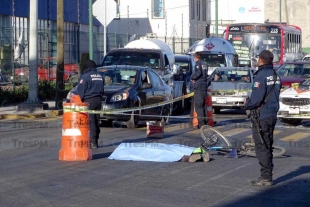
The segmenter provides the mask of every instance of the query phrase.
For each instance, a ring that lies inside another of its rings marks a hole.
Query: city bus
[[[300,28],[294,25],[280,24],[265,23],[261,24],[257,23],[249,24],[251,23],[244,23],[242,24],[233,24],[228,26],[224,32],[223,37],[231,43],[234,47],[237,53],[238,53],[239,59],[244,61],[246,60],[250,61],[252,67],[257,67],[257,58],[259,54],[262,50],[270,50],[274,55],[274,66],[278,67],[285,62],[289,62],[294,61],[301,60],[303,56],[302,51],[302,32]]]

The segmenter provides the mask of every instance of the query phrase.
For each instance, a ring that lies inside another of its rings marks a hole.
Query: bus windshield
[[[279,34],[275,34],[253,33],[231,32],[230,32],[228,36],[228,41],[232,44],[239,56],[240,57],[248,58],[257,57],[262,50],[267,50],[271,51],[274,55],[274,59],[273,62],[279,62],[280,58],[280,53],[281,39]]]

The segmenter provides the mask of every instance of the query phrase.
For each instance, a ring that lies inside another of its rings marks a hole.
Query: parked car
[[[0,72],[1,76],[0,81],[9,83],[10,82],[15,82],[16,85],[18,85],[24,82],[28,82],[29,78],[29,66],[25,64],[17,62],[14,62],[14,68],[15,76],[14,78],[13,75],[11,64],[7,63],[9,62],[4,62],[0,68]],[[14,79],[15,78],[15,81]]]
[[[187,94],[193,91],[192,90],[190,86],[190,78],[194,70],[195,64],[194,60],[192,55],[184,55],[179,54],[175,55],[175,63],[179,65],[180,69],[179,79],[182,81],[184,81],[184,83],[186,86],[186,93],[183,94]],[[189,97],[188,100],[187,98],[183,104],[182,102],[183,107],[180,108],[190,108],[191,100]]]
[[[308,54],[304,56],[302,60],[303,61],[310,61],[310,54]]]
[[[57,59],[54,57],[49,57],[51,58],[40,59],[41,63],[39,64],[38,71],[38,76],[39,80],[52,80],[50,81],[56,80],[57,64]],[[72,83],[77,82],[78,78],[78,73],[79,65],[77,64],[64,64],[64,81]]]
[[[150,68],[136,66],[120,65],[113,66],[109,66],[99,67],[98,69],[101,73],[104,79],[105,84],[104,89],[104,96],[102,99],[102,110],[125,109],[153,104],[173,99],[172,98],[172,92],[171,87],[164,82],[155,71]],[[117,114],[106,114],[104,113],[100,115],[100,119],[103,120],[111,121],[115,120],[124,122],[127,127],[130,128],[137,127],[139,123],[139,120],[162,120],[167,122],[169,118],[163,118],[160,116],[167,116],[171,114],[171,104],[163,106],[153,107],[143,110],[137,110],[133,112],[128,112],[127,115]]]
[[[29,67],[28,65],[15,62],[14,64],[14,68],[15,76],[16,77],[10,76],[10,81],[18,85],[29,81]],[[15,81],[14,79],[15,77]]]
[[[310,61],[299,61],[297,62],[289,62],[285,63],[278,68],[277,70],[277,74],[280,76],[282,84],[282,90],[284,90],[290,87],[292,83],[299,83],[303,82],[306,78],[310,77]]]
[[[281,122],[292,125],[296,125],[300,124],[302,120],[309,119],[310,119],[310,80],[308,79],[293,87],[287,89],[280,94],[280,101],[279,99],[280,107],[277,116]]]
[[[244,106],[244,102],[246,98],[250,97],[253,83],[253,70],[255,70],[251,68],[229,67],[216,68],[211,75],[211,84],[209,88],[212,90],[212,106],[214,110],[214,113],[219,113],[221,109],[242,109]]]

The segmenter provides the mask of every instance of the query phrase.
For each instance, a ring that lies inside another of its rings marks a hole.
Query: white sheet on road
[[[121,143],[115,150],[108,158],[109,159],[122,160],[143,161],[166,162],[175,162],[180,160],[185,155],[191,155],[195,148],[177,144],[152,143]]]

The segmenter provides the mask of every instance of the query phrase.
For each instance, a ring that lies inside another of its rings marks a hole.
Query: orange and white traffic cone
[[[64,103],[64,110],[62,127],[62,131],[61,148],[59,152],[59,160],[64,161],[84,161],[92,159],[92,151],[90,148],[89,127],[88,118],[88,112],[82,112],[88,109],[88,103],[83,103],[78,95],[74,95],[71,99],[70,103]],[[69,110],[77,110],[73,112]]]
[[[197,114],[195,110],[195,106],[194,108],[193,113],[192,125],[193,127],[197,127],[198,125],[198,121]]]
[[[211,89],[207,89],[207,97],[205,101],[207,109],[207,115],[208,121],[207,125],[212,126],[213,128],[214,124],[213,116],[212,101],[212,91]]]

